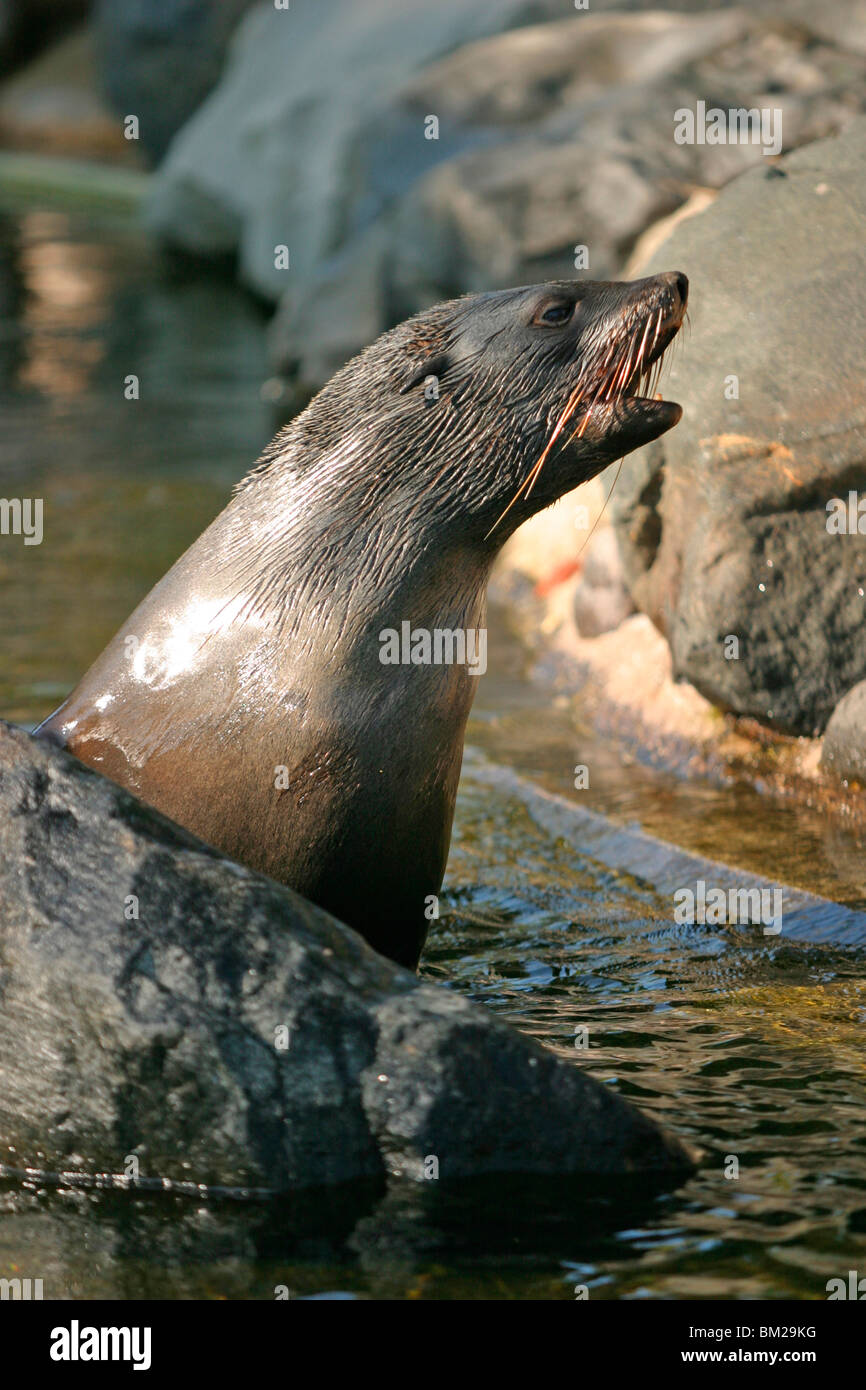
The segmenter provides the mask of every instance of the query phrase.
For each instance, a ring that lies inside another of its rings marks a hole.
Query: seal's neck
[[[219,532],[219,552],[237,596],[244,592],[246,609],[255,621],[282,629],[295,643],[339,643],[343,661],[348,647],[378,638],[382,628],[400,628],[404,622],[429,629],[476,627],[483,610],[483,596],[493,554],[459,534],[459,515],[443,518],[440,507],[426,502],[415,478],[404,481],[366,475],[350,447],[326,456],[300,469],[293,467],[291,454],[240,490],[212,527]],[[213,534],[207,551],[213,564]],[[248,541],[256,536],[254,552]]]

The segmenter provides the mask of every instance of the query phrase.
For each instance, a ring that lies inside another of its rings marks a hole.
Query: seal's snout
[[[689,287],[688,279],[682,272],[674,271],[664,273],[658,277],[668,288],[672,301],[673,309],[679,308],[683,314],[687,306]]]
[[[654,406],[660,399],[655,390],[664,355],[683,323],[688,301],[689,286],[687,277],[680,271],[670,271],[621,286],[624,293],[613,314],[608,317],[609,332],[597,373],[604,384],[599,397],[605,401],[623,398],[634,398],[645,405]]]
[[[662,273],[634,283],[632,291],[634,311],[640,317],[660,314],[659,326],[666,346],[682,325],[688,304],[689,286],[688,278],[680,270]]]
[[[673,427],[683,414],[676,402],[666,401],[656,389],[665,354],[682,326],[688,305],[689,283],[682,271],[669,271],[633,282],[615,283],[600,287],[600,320],[604,328],[583,363],[583,379],[575,393],[580,413],[577,434],[619,457]],[[565,412],[571,413],[571,401]]]

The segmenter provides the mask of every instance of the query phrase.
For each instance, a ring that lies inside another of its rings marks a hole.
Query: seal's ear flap
[[[400,389],[399,394],[405,394],[432,375],[440,379],[447,370],[450,364],[447,354],[443,352],[439,352],[428,357],[418,366],[409,379]]]

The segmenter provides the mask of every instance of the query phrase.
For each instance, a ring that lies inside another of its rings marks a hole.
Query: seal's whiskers
[[[554,443],[567,421],[572,416],[584,393],[584,386],[579,382],[559,417],[549,440],[540,457],[524,481],[519,486],[511,500],[490,529],[485,539],[492,533],[524,493],[528,496]]]
[[[566,427],[582,406],[578,421],[566,438],[568,444],[583,437],[592,418],[593,407],[602,403],[613,403],[629,391],[654,396],[662,368],[665,349],[656,357],[666,312],[661,305],[634,326],[615,336],[607,344],[597,361],[584,361],[581,366],[579,379],[560,414],[539,457],[487,534],[485,540],[492,534],[521,498],[526,499],[530,496],[546,461]]]

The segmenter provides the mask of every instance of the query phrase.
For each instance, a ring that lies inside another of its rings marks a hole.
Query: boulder
[[[274,301],[286,290],[287,278],[305,280],[319,263],[334,254],[349,230],[350,203],[366,201],[349,158],[363,127],[419,68],[468,41],[541,15],[555,6],[531,0],[490,0],[483,6],[468,6],[460,0],[379,0],[360,6],[353,0],[296,0],[287,11],[262,3],[253,8],[238,29],[222,81],[178,137],[158,173],[149,210],[150,225],[172,243],[204,256],[238,251],[243,279],[260,293]],[[289,270],[275,265],[275,246],[289,247]],[[405,169],[406,152],[390,152],[395,171]]]
[[[220,84],[176,139],[154,182],[148,221],[166,240],[205,257],[237,253],[243,280],[280,309],[272,334],[275,362],[314,387],[385,328],[425,305],[453,294],[573,274],[584,265],[575,248],[588,248],[588,273],[599,279],[619,274],[634,243],[649,225],[678,208],[698,186],[718,187],[766,157],[757,144],[676,143],[675,112],[697,105],[779,107],[785,149],[841,129],[866,103],[866,56],[848,41],[850,25],[811,27],[806,13],[792,26],[782,0],[737,9],[689,3],[689,13],[593,4],[592,12],[570,13],[549,0],[497,0],[482,7],[384,0],[360,9],[347,0],[318,5],[302,0],[286,12],[259,5],[242,22]],[[843,0],[828,0],[827,14],[844,9]]]
[[[119,116],[134,114],[139,117],[141,145],[155,162],[162,158],[174,136],[198,108],[218,80],[233,31],[254,0],[164,0],[99,0],[94,14],[102,83]]]
[[[228,860],[72,757],[11,726],[0,724],[0,1172],[32,1170],[68,1183],[110,1173],[144,1186],[289,1192],[356,1180],[463,1179],[489,1174],[626,1176],[682,1174],[692,1167],[686,1148],[611,1090],[449,990],[425,984],[373,952],[360,937],[287,889]]]
[[[0,86],[0,145],[4,150],[27,151],[82,159],[129,163],[135,160],[138,153],[136,146],[124,139],[121,124],[102,96],[97,79],[92,26],[81,26],[62,38],[32,60]],[[84,176],[73,166],[67,174]]]
[[[297,367],[304,382],[316,386],[378,331],[447,295],[585,273],[599,279],[620,276],[632,248],[647,228],[678,209],[697,190],[718,188],[766,158],[758,144],[678,144],[674,139],[675,111],[695,108],[699,99],[724,109],[756,106],[780,109],[783,148],[792,148],[843,127],[864,104],[866,73],[864,58],[783,19],[780,5],[699,14],[588,12],[540,25],[514,28],[464,45],[413,75],[380,109],[367,112],[348,133],[343,162],[352,175],[340,189],[339,233],[329,247],[286,278],[272,334],[276,363]],[[331,305],[340,305],[340,332],[330,331]],[[437,119],[436,139],[427,139],[429,117]],[[362,312],[352,307],[363,284]]]
[[[866,207],[866,120],[859,118],[845,132],[790,154],[774,167],[754,169],[727,187],[707,210],[679,224],[642,273],[675,267],[691,278],[690,329],[676,347],[666,395],[683,403],[685,416],[677,428],[626,463],[611,503],[631,595],[669,639],[675,672],[723,709],[755,717],[784,732],[805,736],[820,733],[843,694],[866,676],[866,548],[858,528],[858,499],[866,502],[866,416],[861,399],[866,369],[866,252],[862,236]]]
[[[593,637],[615,629],[634,611],[634,605],[623,580],[621,560],[615,534],[611,526],[605,524],[591,537],[584,554],[580,580],[574,592],[574,617],[580,636]]]
[[[54,41],[56,37],[85,17],[90,7],[90,0],[0,0],[0,76],[5,76]]]
[[[844,781],[855,781],[866,787],[866,679],[855,685],[842,699],[836,707],[829,721],[822,745],[821,767]]]

